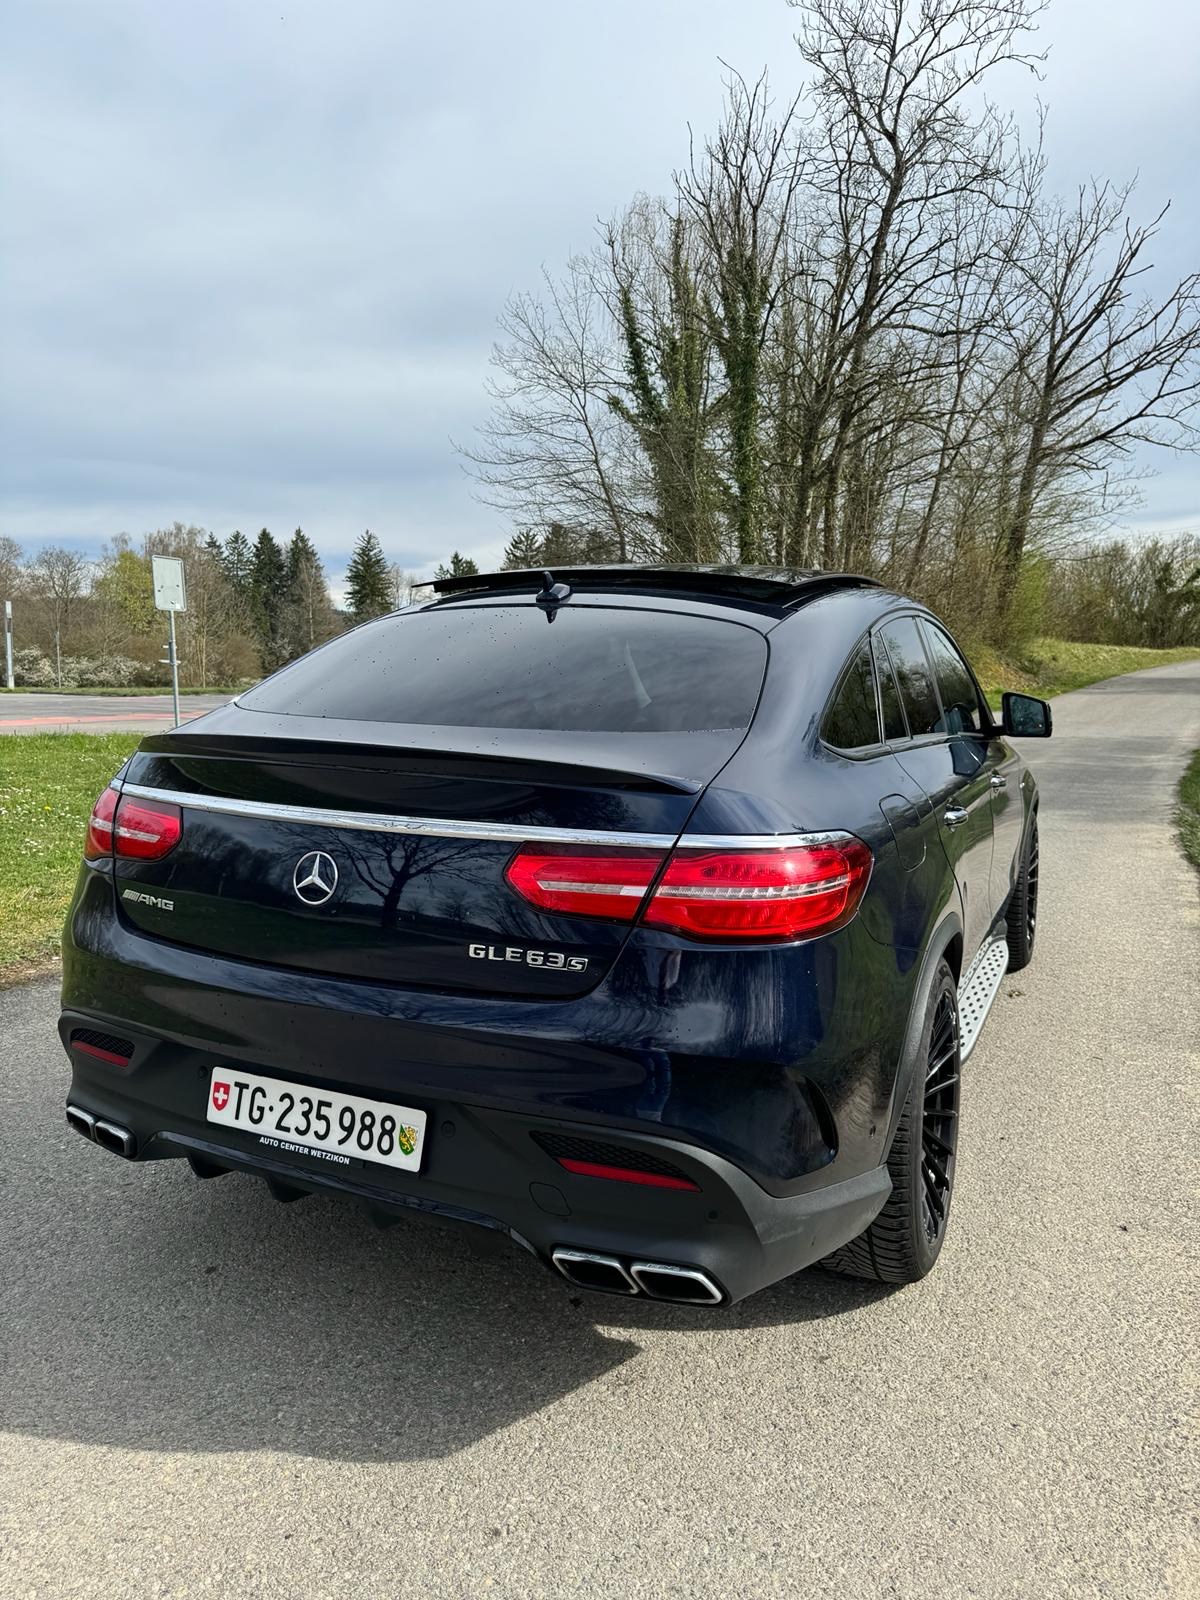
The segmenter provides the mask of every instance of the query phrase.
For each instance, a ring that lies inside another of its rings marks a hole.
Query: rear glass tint
[[[911,735],[915,737],[940,731],[941,709],[929,662],[914,618],[906,617],[884,627],[882,631],[896,674]]]
[[[239,704],[255,712],[423,725],[587,732],[677,732],[744,729],[752,717],[766,665],[767,649],[762,635],[739,624],[683,614],[567,604],[550,613],[534,606],[488,606],[411,612],[366,624],[297,662],[239,698]]]
[[[826,742],[838,748],[848,750],[874,746],[880,742],[879,720],[876,705],[874,675],[869,644],[865,640],[855,654],[843,676],[824,722],[822,735]]]
[[[897,686],[888,654],[881,638],[877,634],[872,639],[880,693],[884,736],[887,741],[903,740],[907,738],[908,732]]]

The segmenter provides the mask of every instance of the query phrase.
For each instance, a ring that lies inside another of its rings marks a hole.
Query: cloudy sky
[[[425,571],[453,545],[492,561],[506,538],[501,516],[476,502],[452,447],[480,422],[495,318],[506,297],[593,240],[595,224],[640,191],[661,193],[686,150],[687,122],[711,128],[720,109],[722,59],[751,74],[768,64],[781,98],[800,83],[794,15],[782,0],[451,0],[42,0],[7,7],[0,42],[0,362],[0,531],[32,544],[70,541],[92,551],[118,530],[137,534],[180,518],[217,530],[306,527],[337,573],[356,534],[372,526],[395,561]],[[1090,174],[1139,179],[1139,212],[1174,203],[1155,261],[1178,276],[1200,256],[1200,12],[1193,0],[1054,0],[1038,41],[1052,52],[1042,85],[1017,72],[993,83],[993,94],[1028,114],[1038,93],[1048,105],[1053,179],[1063,190]],[[1140,527],[1200,527],[1200,464],[1162,455],[1133,522]]]

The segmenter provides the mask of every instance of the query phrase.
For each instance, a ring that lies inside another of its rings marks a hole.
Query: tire
[[[913,1283],[926,1275],[936,1262],[946,1235],[955,1174],[960,1086],[960,1033],[955,980],[944,960],[938,966],[930,993],[906,1100],[888,1158],[893,1190],[881,1212],[863,1233],[821,1263],[831,1271],[887,1283]]]
[[[1006,913],[1009,972],[1019,971],[1029,964],[1033,955],[1037,923],[1039,876],[1039,843],[1037,814],[1035,810],[1031,818],[1020,867]]]

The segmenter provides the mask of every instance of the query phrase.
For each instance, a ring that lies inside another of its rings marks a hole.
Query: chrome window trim
[[[669,850],[677,846],[712,850],[779,849],[846,838],[842,831],[779,834],[679,835],[530,826],[357,812],[195,793],[152,787],[117,779],[110,786],[137,798],[179,805],[183,808],[271,821],[396,835],[513,843],[585,845]]]

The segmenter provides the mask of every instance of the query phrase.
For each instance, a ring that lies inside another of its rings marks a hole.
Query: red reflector
[[[182,831],[182,814],[179,806],[170,803],[138,799],[122,794],[117,807],[114,826],[115,852],[119,858],[154,860],[165,856],[179,841]]]
[[[112,853],[113,821],[119,796],[113,788],[106,788],[97,799],[92,811],[85,840],[84,854],[85,860],[94,861],[109,857]]]
[[[522,897],[540,908],[561,913],[633,922],[650,884],[663,862],[662,852],[633,850],[623,852],[550,847],[539,850],[523,848],[509,865],[506,878]]]
[[[72,1049],[108,1063],[124,1066],[128,1065],[131,1058],[83,1041],[74,1040],[71,1044]]]
[[[638,1185],[698,1192],[699,1186],[687,1178],[635,1169],[629,1169],[565,1157],[557,1157],[558,1164],[570,1172],[580,1175],[626,1182]]]

